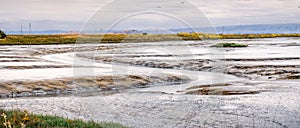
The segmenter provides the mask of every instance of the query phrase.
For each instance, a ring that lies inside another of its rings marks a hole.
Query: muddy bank
[[[0,62],[37,62],[37,60],[29,59],[9,59],[5,60],[0,60]]]
[[[291,77],[300,73],[300,65],[255,65],[251,66],[230,66],[226,68],[225,73],[234,75],[236,76],[248,78],[254,80],[267,80],[286,79],[291,79]],[[295,79],[298,77],[292,77]]]
[[[216,60],[204,59],[182,60],[166,60],[144,59],[135,59],[145,57],[145,55],[137,56],[139,55],[131,56],[105,56],[97,57],[91,56],[84,54],[77,54],[77,57],[85,58],[90,59],[94,59],[101,62],[110,63],[118,63],[132,65],[149,67],[153,68],[176,69],[181,69],[197,71],[209,71],[222,72],[228,74],[234,75],[240,77],[256,80],[270,80],[283,79],[288,76],[292,76],[300,73],[300,65],[242,65],[236,64],[234,65],[225,61],[233,61],[236,63],[240,62],[267,61],[275,60],[278,61],[296,60],[299,58],[277,58],[255,59],[232,59]],[[167,54],[163,56],[168,56]],[[294,79],[296,78],[298,77],[294,77]]]
[[[58,95],[65,94],[75,94],[79,92],[94,92],[92,91],[101,92],[119,90],[125,89],[140,88],[145,88],[153,86],[157,86],[161,85],[161,86],[177,84],[185,83],[189,81],[189,78],[183,76],[179,76],[171,75],[166,74],[161,76],[138,76],[134,75],[118,76],[102,76],[94,77],[70,78],[50,80],[28,81],[21,81],[1,82],[0,85],[1,89],[0,90],[0,97],[3,98],[21,97],[36,96]]]
[[[1,69],[39,69],[54,68],[72,68],[72,66],[68,65],[33,65],[31,66],[4,66],[0,68]]]
[[[132,65],[138,66],[142,66],[154,68],[174,69],[182,69],[198,71],[207,71],[212,69],[212,63],[215,61],[207,59],[187,60],[173,61],[175,60],[165,60],[145,59],[137,59],[135,58],[150,57],[150,55],[145,55],[125,56],[91,56],[87,54],[76,54],[77,57],[92,59],[96,60],[100,62],[111,63],[116,63]],[[163,55],[159,56],[155,56],[158,57],[162,57],[160,56],[167,57],[174,57],[171,55]],[[151,55],[154,56],[156,55]]]
[[[203,85],[195,86],[188,88],[185,90],[185,94],[203,95],[236,95],[257,94],[261,92],[262,92],[262,90],[254,89],[248,89],[250,88],[245,89],[241,89],[237,87],[233,87],[235,86],[232,84],[228,84],[224,83],[226,84],[219,84]],[[240,84],[239,86],[241,86]]]
[[[23,76],[27,76],[34,70],[7,70],[12,72],[25,71],[20,74],[7,75],[6,80],[11,76],[16,77],[10,81],[3,81],[1,85],[1,92],[8,97],[29,96],[17,98],[4,98],[0,100],[1,107],[5,109],[18,109],[29,110],[35,113],[57,115],[67,117],[98,121],[118,122],[128,126],[137,127],[239,127],[296,127],[300,125],[299,96],[298,80],[277,80],[278,78],[289,79],[299,79],[298,70],[299,47],[284,47],[272,42],[255,45],[255,41],[248,40],[249,48],[227,49],[206,47],[206,42],[200,43],[173,42],[107,45],[102,45],[100,50],[94,50],[98,46],[88,45],[83,47],[79,46],[75,50],[71,45],[63,46],[52,46],[48,48],[35,46],[24,51],[11,50],[9,54],[27,53],[23,55],[35,56],[40,61],[45,61],[63,65],[71,65],[74,58],[78,60],[77,64],[91,70],[80,68],[75,71],[87,71],[88,75],[95,71],[99,71],[96,76],[71,78],[73,74],[63,76],[70,70],[54,69],[39,69],[47,72],[43,72],[47,76],[39,77],[34,81],[21,80]],[[119,75],[113,77],[101,72],[115,73]],[[176,74],[186,75],[192,80],[184,82],[185,77]],[[42,80],[48,77],[55,74],[54,80]],[[184,53],[178,52],[188,47],[192,49]],[[34,65],[21,62],[20,66]],[[273,76],[275,80],[269,81],[268,76]],[[85,76],[84,72],[80,72],[79,76]],[[54,53],[53,56],[43,56]],[[49,64],[42,63],[43,67]],[[286,62],[279,65],[278,62]],[[16,66],[8,64],[4,66]],[[49,70],[52,74],[46,74]],[[55,53],[66,53],[67,54],[55,54]],[[170,75],[161,74],[166,72]],[[204,73],[198,71],[209,71]],[[163,52],[168,50],[172,52]]]
[[[222,59],[220,60],[227,61],[271,61],[282,60],[280,61],[289,60],[300,60],[300,57],[287,57],[283,58],[264,58],[250,59]]]
[[[194,91],[189,91],[186,93],[184,94],[189,94],[204,95],[239,95],[254,94],[258,94],[259,92],[260,91],[255,91],[239,90],[225,90],[221,88],[201,88],[199,89],[198,89]]]
[[[273,57],[245,58],[247,57],[239,58],[230,57],[230,58],[219,57],[214,58],[215,54],[219,54],[218,52],[230,53],[235,51],[235,49],[217,49],[216,53],[214,53],[216,49],[210,48],[210,44],[192,42],[186,43],[164,43],[159,44],[155,43],[131,44],[118,44],[106,45],[82,46],[80,45],[72,47],[68,46],[61,47],[41,48],[43,47],[31,48],[33,50],[23,50],[22,56],[16,57],[12,57],[1,55],[3,57],[8,59],[0,59],[0,62],[33,62],[44,61],[35,56],[73,52],[84,52],[82,53],[76,53],[76,57],[88,59],[106,63],[116,63],[129,65],[168,69],[180,69],[196,71],[200,71],[219,72],[234,75],[239,77],[257,80],[290,79],[286,77],[297,75],[299,72],[299,65],[290,66],[278,65],[267,65],[263,66],[259,65],[239,65],[248,62],[258,62],[256,63],[272,62],[299,61],[300,57],[291,56],[281,57]],[[138,49],[145,49],[155,47],[153,46],[166,47],[191,47],[192,52],[194,47],[207,49],[208,53],[193,53],[170,54],[159,54],[148,52],[141,54]],[[58,66],[47,65],[39,66],[31,65],[33,66],[3,66],[0,68],[11,69],[24,69],[59,68],[70,67],[70,65]],[[239,51],[253,47],[258,47],[254,44],[252,44],[247,48],[238,49]],[[284,47],[276,45],[276,48],[284,49],[289,48],[288,46]],[[90,54],[83,53],[90,50]],[[203,59],[199,59],[196,57],[203,57]],[[11,52],[13,50],[6,50]],[[295,80],[297,77],[293,77]]]
[[[107,96],[99,96],[79,97],[75,96],[65,97],[37,98],[1,99],[0,102],[5,109],[21,109],[40,114],[44,114],[57,115],[70,118],[79,118],[87,120],[115,122],[121,123],[127,126],[139,128],[160,127],[164,128],[175,127],[215,127],[219,128],[228,127],[273,127],[284,128],[286,127],[297,128],[300,122],[299,117],[300,114],[298,100],[299,102],[299,87],[296,83],[292,84],[284,83],[261,83],[267,84],[277,92],[261,93],[254,95],[231,95],[227,96],[211,95],[181,95],[150,93],[123,93]],[[278,87],[275,90],[274,86]]]

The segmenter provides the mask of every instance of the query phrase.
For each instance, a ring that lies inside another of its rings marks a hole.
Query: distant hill
[[[181,32],[192,32],[197,31],[195,32],[214,33],[220,33],[229,34],[227,33],[234,34],[254,34],[277,33],[282,33],[286,34],[295,33],[300,33],[300,23],[296,24],[270,24],[252,25],[245,25],[227,26],[220,26],[213,28],[196,28],[193,30],[189,28],[177,29],[171,29],[169,30],[176,33]]]
[[[211,33],[238,34],[253,34],[280,33],[285,34],[296,33],[300,33],[300,23],[295,23],[291,24],[268,24],[248,25],[244,25],[224,26],[220,26],[208,28],[192,28],[194,29],[188,28],[169,29],[165,30],[158,29],[152,30],[154,29],[144,30],[110,30],[107,32],[112,33],[126,33],[130,34],[139,33],[163,34],[171,33],[188,32],[196,32]],[[73,32],[61,30],[46,30],[44,31],[32,31],[31,34],[62,34],[71,33],[75,33],[77,32]],[[28,32],[24,32],[22,33],[19,31],[8,31],[5,33],[10,34],[28,34]],[[98,32],[92,31],[86,33],[92,33],[94,34]]]
[[[31,35],[32,34],[61,34],[68,33],[68,31],[60,30],[45,30],[43,31],[34,31],[30,32]],[[8,31],[5,33],[10,34],[18,35],[21,34],[29,34],[30,33],[28,31],[22,31],[24,32],[16,31]]]

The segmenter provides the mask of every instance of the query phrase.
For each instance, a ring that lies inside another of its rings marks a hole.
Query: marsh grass
[[[101,123],[97,123],[93,121],[84,122],[83,120],[75,119],[76,120],[68,119],[56,116],[40,115],[36,115],[29,113],[26,111],[14,110],[16,111],[8,111],[1,109],[0,110],[1,115],[0,120],[0,127],[3,128],[48,128],[52,127],[59,128],[71,128],[75,127],[80,128],[126,128],[126,127],[120,124],[114,123],[104,123],[106,122]]]
[[[131,43],[138,42],[151,42],[174,41],[179,41],[186,40],[184,41],[193,40],[216,39],[242,39],[265,38],[288,37],[300,37],[300,34],[215,34],[195,33],[180,33],[176,34],[145,34],[147,35],[139,34],[120,34],[88,35],[69,34],[53,35],[7,35],[6,39],[0,40],[0,45],[35,45],[58,44],[64,44],[87,43],[122,43],[133,42]]]
[[[263,38],[270,38],[285,37],[300,37],[300,34],[220,34],[220,39],[248,39]]]
[[[68,44],[75,43],[77,39],[78,36],[76,35],[8,35],[6,39],[0,41],[0,45],[37,45],[54,44]]]
[[[300,34],[214,34],[196,33],[178,33],[177,35],[185,40],[195,40],[212,39],[247,39],[264,38],[269,38],[286,37],[300,37]]]

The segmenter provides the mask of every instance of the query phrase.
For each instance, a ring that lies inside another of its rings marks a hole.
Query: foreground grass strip
[[[73,120],[55,116],[51,116],[37,115],[31,114],[26,111],[18,111],[20,110],[12,111],[8,111],[1,109],[0,110],[1,115],[0,120],[0,127],[3,128],[43,128],[47,127],[64,128],[71,128],[75,127],[80,128],[126,128],[126,127],[120,124],[114,123],[97,123],[92,121],[86,122],[85,122],[81,120]]]

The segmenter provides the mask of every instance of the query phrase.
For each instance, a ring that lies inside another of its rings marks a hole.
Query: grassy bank
[[[134,42],[155,42],[168,41],[193,40],[216,39],[242,39],[265,38],[288,37],[300,37],[300,34],[214,34],[194,33],[180,33],[176,34],[150,34],[146,35],[138,34],[116,34],[94,35],[75,35],[77,34],[69,35],[8,35],[6,39],[0,40],[0,45],[35,45],[56,44],[63,44],[86,43],[111,43]]]
[[[0,109],[1,116],[0,119],[0,127],[3,128],[28,128],[47,128],[51,127],[62,128],[71,128],[75,127],[82,128],[127,128],[124,126],[119,124],[113,123],[97,123],[92,121],[86,122],[85,122],[81,120],[73,120],[55,116],[51,116],[37,115],[31,114],[26,111],[8,111]]]
[[[178,33],[177,35],[185,40],[189,40],[194,39],[194,40],[201,39],[247,39],[264,38],[269,38],[286,37],[300,37],[300,34],[214,34],[196,33]]]
[[[52,44],[68,44],[75,43],[78,37],[78,35],[8,35],[6,39],[4,40],[0,40],[0,45],[31,45],[29,44],[35,45]]]
[[[0,45],[35,45],[56,44],[64,44],[85,43],[112,43],[131,42],[141,42],[170,41],[181,40],[181,38],[174,34],[170,34],[150,35],[130,34],[131,35],[123,34],[107,34],[103,35],[8,35],[6,39],[4,40],[0,40]]]

